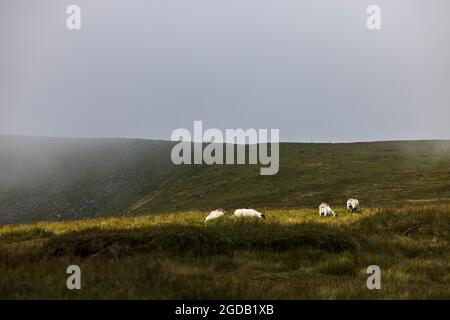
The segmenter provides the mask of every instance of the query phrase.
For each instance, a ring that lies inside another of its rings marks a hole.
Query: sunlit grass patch
[[[67,222],[41,222],[33,224],[0,226],[0,297],[5,298],[184,298],[313,299],[450,298],[449,277],[450,250],[449,246],[450,214],[449,206],[429,205],[417,208],[365,208],[359,213],[348,213],[341,209],[337,218],[320,218],[316,209],[265,210],[267,219],[250,218],[238,219],[229,212],[221,219],[205,223],[203,219],[207,212],[191,211],[122,217],[92,219]],[[65,268],[70,264],[79,264],[83,272],[83,290],[74,293],[65,289]],[[382,271],[382,290],[368,290],[365,283],[367,267],[373,264],[379,265]]]

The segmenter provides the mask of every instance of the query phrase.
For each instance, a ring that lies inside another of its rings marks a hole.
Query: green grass
[[[449,243],[450,217],[450,141],[409,141],[337,144],[280,143],[280,170],[276,176],[259,176],[259,165],[206,165],[174,166],[169,159],[173,142],[111,139],[67,139],[0,136],[0,226],[0,298],[127,298],[150,299],[170,298],[325,299],[415,299],[450,298],[450,248]],[[267,220],[236,219],[229,215],[220,220],[205,224],[202,217],[219,206],[229,210],[250,207],[266,212]],[[66,267],[76,263],[82,268],[82,291],[69,291],[66,287]],[[374,263],[382,269],[382,290],[366,289],[366,268]],[[319,217],[317,207],[324,200],[339,214],[336,219]],[[345,213],[345,200],[350,197],[359,198],[363,210],[356,214]],[[54,222],[60,214],[63,221]]]
[[[450,205],[424,205],[401,208],[364,208],[361,213],[351,214],[338,207],[338,218],[320,218],[316,209],[295,209],[267,210],[267,219],[237,219],[229,215],[220,220],[207,223],[202,222],[205,212],[195,211],[145,215],[133,217],[104,218],[66,222],[41,222],[23,225],[0,226],[0,298],[70,298],[205,299],[394,299],[450,299],[450,248],[449,244],[450,218]],[[82,291],[70,291],[65,288],[66,269],[69,264],[78,264],[82,270]],[[366,286],[366,268],[373,264],[380,265],[382,273],[382,290],[368,290]]]

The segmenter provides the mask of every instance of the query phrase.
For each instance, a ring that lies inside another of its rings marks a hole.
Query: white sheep
[[[236,209],[234,212],[234,216],[239,217],[256,217],[265,219],[265,214],[263,213],[261,213],[253,209]]]
[[[224,216],[225,211],[221,208],[210,212],[209,215],[204,218],[204,220],[205,222],[210,220],[217,219],[223,216]]]
[[[347,200],[347,212],[352,211],[350,212],[354,212],[356,211],[360,208],[359,201],[356,199],[351,198]]]
[[[325,216],[332,215],[334,217],[336,217],[336,215],[335,213],[327,203],[321,203],[319,207],[319,212],[320,216]]]

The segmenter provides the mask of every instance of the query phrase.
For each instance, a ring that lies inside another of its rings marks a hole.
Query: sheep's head
[[[264,220],[266,217],[264,213],[262,213],[261,216]]]

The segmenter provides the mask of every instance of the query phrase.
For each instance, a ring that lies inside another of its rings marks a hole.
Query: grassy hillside
[[[274,176],[259,176],[259,166],[228,165],[224,166],[174,166],[170,160],[171,142],[109,139],[59,139],[0,136],[0,225],[0,251],[0,298],[246,298],[250,299],[303,298],[376,298],[443,298],[450,299],[450,238],[450,141],[381,142],[348,144],[280,144],[280,172]],[[266,220],[237,219],[229,215],[218,221],[204,223],[203,218],[209,210],[218,207],[233,209],[239,207],[253,207],[266,213]],[[82,268],[82,291],[66,290],[66,267],[73,263]],[[366,289],[366,268],[374,263],[382,269],[382,290]],[[323,201],[329,202],[338,214],[338,218],[320,218],[316,207]],[[364,208],[355,214],[345,212],[345,202],[348,197],[357,197]],[[59,215],[66,221],[52,222]]]
[[[96,298],[176,299],[180,298],[199,299],[203,298],[246,299],[346,299],[350,298],[365,299],[450,299],[450,234],[450,205],[434,205],[396,209],[387,208],[381,209],[366,208],[358,214],[348,214],[342,209],[338,209],[339,218],[320,218],[315,210],[268,210],[266,220],[238,219],[228,216],[218,221],[202,223],[204,212],[185,212],[174,214],[157,214],[120,218],[104,218],[66,222],[43,222],[25,225],[0,227],[0,298]],[[72,264],[78,264],[82,271],[82,290],[66,290],[66,267]],[[382,290],[366,289],[367,267],[373,264],[381,266]]]
[[[76,139],[0,136],[0,224],[53,220],[60,214],[63,220],[70,220],[106,216],[116,216],[192,210],[208,210],[214,208],[256,207],[260,209],[301,208],[316,208],[323,200],[335,207],[343,207],[348,197],[357,197],[365,207],[385,207],[395,205],[415,205],[450,202],[450,141],[424,141],[341,144],[324,144],[284,143],[280,145],[280,172],[274,176],[259,176],[259,165],[204,165],[176,166],[171,163],[170,154],[173,143],[161,141],[110,139]]]

